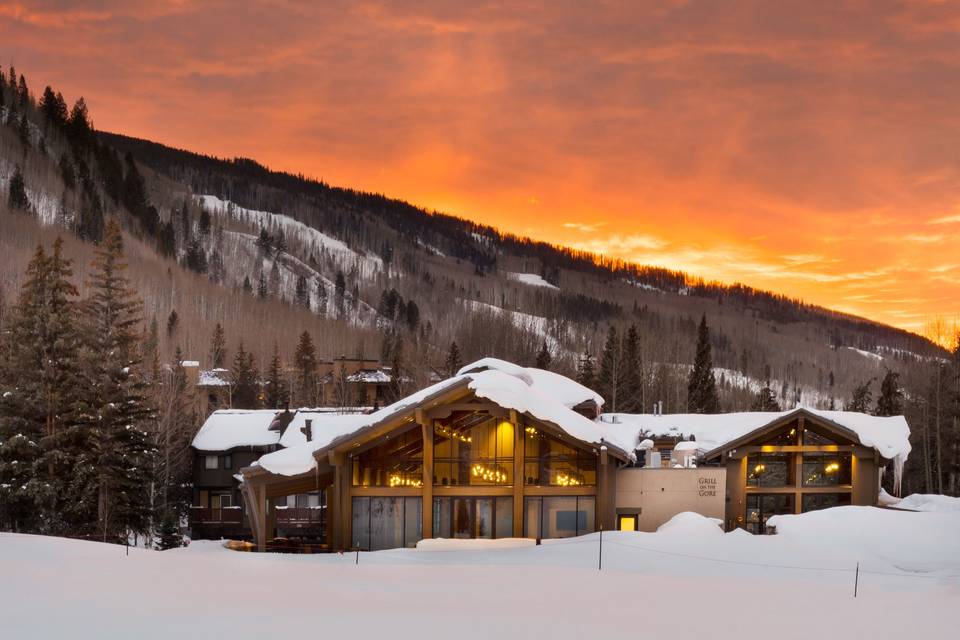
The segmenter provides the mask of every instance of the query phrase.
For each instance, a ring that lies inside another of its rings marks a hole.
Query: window
[[[748,455],[746,486],[751,487],[781,487],[794,485],[793,472],[793,459],[791,454],[773,453],[763,453]]]
[[[228,493],[221,494],[211,494],[210,498],[211,502],[211,508],[218,509],[228,508],[232,507],[232,495]]]
[[[524,501],[524,536],[530,538],[561,538],[578,536],[593,532],[595,528],[595,496],[545,496],[543,497],[527,497]]]
[[[229,453],[223,456],[223,468],[228,470],[232,469],[232,457]]]
[[[622,531],[637,531],[637,514],[622,515],[622,514],[618,515],[617,530]]]
[[[746,515],[745,530],[755,534],[766,534],[766,522],[773,515],[794,513],[794,494],[748,494],[746,500]]]
[[[785,427],[774,434],[761,444],[768,446],[791,446],[797,444],[797,436],[796,427],[793,426],[789,427]]]
[[[215,455],[206,455],[205,458],[205,469],[209,470],[218,469],[219,467],[219,457]]]
[[[434,429],[434,485],[451,486],[466,485],[475,486],[494,485],[501,486],[513,484],[513,471],[515,427],[511,422],[482,411],[455,411],[447,418],[435,422]]]
[[[384,442],[353,456],[353,486],[376,487],[422,487],[423,463],[423,444],[420,428],[417,426],[402,433],[392,434]]]
[[[803,486],[834,486],[851,484],[851,453],[804,453],[802,466]]]
[[[802,495],[801,504],[803,512],[812,511],[851,504],[851,495],[848,493],[807,493]]]
[[[513,497],[435,497],[433,507],[433,536],[439,538],[458,538],[462,539],[511,537],[513,533]]]
[[[418,497],[354,497],[352,503],[352,545],[365,550],[378,550],[414,546],[422,537],[422,499]]]
[[[530,426],[525,429],[525,450],[524,471],[526,484],[534,486],[596,486],[596,454],[576,449],[556,438]]]
[[[809,446],[817,446],[836,445],[838,443],[832,439],[808,427],[803,430],[803,444]]]

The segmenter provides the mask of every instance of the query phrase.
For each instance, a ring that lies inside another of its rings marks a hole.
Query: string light
[[[477,478],[487,482],[500,483],[506,483],[508,479],[507,474],[496,467],[488,468],[480,464],[474,464],[472,468],[472,475]]]
[[[464,435],[440,425],[437,425],[434,430],[440,435],[448,438],[460,440],[461,442],[468,443],[472,443],[472,437]]]
[[[389,476],[388,483],[390,487],[401,487],[406,486],[419,488],[423,486],[422,480],[414,478],[403,476],[399,474],[394,474]]]
[[[840,466],[838,462],[832,462],[827,464],[824,469],[826,473],[833,473],[839,470]]]
[[[579,478],[572,475],[569,475],[563,472],[558,472],[556,476],[556,485],[565,487],[570,486],[579,486],[583,484],[582,478]]]

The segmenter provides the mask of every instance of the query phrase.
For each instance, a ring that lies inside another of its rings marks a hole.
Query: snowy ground
[[[231,552],[214,543],[194,543],[190,548],[159,553],[100,544],[0,533],[0,624],[4,638],[135,638],[304,637],[342,633],[354,637],[559,638],[614,637],[806,638],[819,636],[862,638],[953,637],[960,614],[960,515],[953,513],[914,513],[858,507],[843,508],[780,519],[778,536],[753,537],[743,532],[724,534],[700,517],[689,518],[658,534],[608,533],[603,536],[603,571],[597,571],[599,535],[530,545],[450,550],[449,544],[431,544],[432,550],[396,550],[352,556],[292,556]],[[858,598],[853,598],[855,563],[861,568]]]

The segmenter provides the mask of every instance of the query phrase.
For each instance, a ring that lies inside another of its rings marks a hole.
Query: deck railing
[[[195,507],[191,507],[190,512],[190,520],[191,524],[233,524],[240,525],[243,521],[243,509],[238,506],[236,507],[217,508]]]

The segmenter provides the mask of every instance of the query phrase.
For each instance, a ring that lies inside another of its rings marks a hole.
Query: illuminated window
[[[513,484],[514,436],[514,425],[508,421],[483,411],[456,411],[445,419],[436,421],[434,428],[434,485],[453,486],[467,485],[474,486],[495,485],[504,486]]]
[[[794,485],[792,454],[774,453],[762,453],[748,455],[746,484],[750,487],[781,487]]]
[[[755,534],[762,534],[767,533],[766,526],[768,519],[774,515],[794,513],[794,494],[747,494],[746,501],[745,530]]]
[[[618,515],[618,524],[617,529],[620,531],[637,531],[637,516],[632,514],[630,515]]]
[[[525,484],[532,486],[595,486],[597,462],[595,454],[577,449],[531,426],[525,429],[525,453],[524,466]]]
[[[851,485],[851,453],[817,453],[807,453],[803,454],[802,472],[803,486],[826,486]]]
[[[402,433],[394,434],[379,444],[353,456],[353,486],[374,487],[421,487],[423,468],[423,445],[421,431],[418,426]]]

